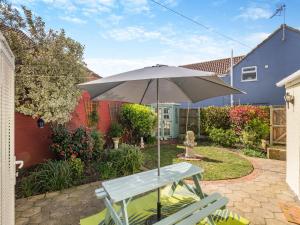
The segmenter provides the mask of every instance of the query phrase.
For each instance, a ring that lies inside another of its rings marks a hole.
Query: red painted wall
[[[48,148],[50,141],[50,133],[51,131],[47,123],[44,128],[38,128],[37,124],[37,120],[33,119],[30,117],[19,113],[15,113],[15,152],[17,160],[23,160],[26,168],[44,161],[54,156]]]
[[[46,124],[42,129],[37,127],[37,120],[33,119],[29,116],[24,115],[19,113],[15,113],[15,151],[17,160],[24,160],[24,167],[29,167],[42,162],[46,160],[55,157],[49,149],[51,131],[50,127]],[[84,102],[89,100],[91,98],[87,92],[84,92],[76,107],[71,119],[67,126],[71,129],[75,129],[78,127],[87,125],[86,115]],[[108,130],[111,122],[110,119],[109,105],[109,101],[101,101],[99,104],[98,111],[99,119],[98,128],[101,132],[105,134]]]

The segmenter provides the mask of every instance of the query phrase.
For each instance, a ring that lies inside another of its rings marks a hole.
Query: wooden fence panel
[[[283,106],[277,107],[271,106],[270,109],[270,145],[277,144],[286,144],[286,111],[285,107],[281,107]]]
[[[200,129],[200,109],[189,109],[189,112],[188,109],[180,109],[179,114],[179,134],[185,134],[186,132],[186,125],[188,129],[188,130],[192,130],[196,133],[194,134],[198,134],[198,130]],[[188,120],[188,125],[187,123]]]

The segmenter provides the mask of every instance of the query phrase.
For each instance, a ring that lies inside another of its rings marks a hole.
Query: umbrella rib
[[[111,88],[109,88],[109,89],[104,91],[99,94],[96,95],[92,97],[92,101],[93,100],[101,95],[102,95],[111,90],[119,86],[124,83],[124,81],[116,85]]]
[[[189,98],[189,102],[190,100],[192,103],[192,101],[185,93],[182,89],[175,81],[171,81],[170,79],[166,79],[169,81],[175,84],[178,88],[185,96],[188,100]]]
[[[144,92],[142,96],[141,100],[139,104],[142,104],[143,101],[146,93],[150,85],[150,83],[154,80],[150,79]]]

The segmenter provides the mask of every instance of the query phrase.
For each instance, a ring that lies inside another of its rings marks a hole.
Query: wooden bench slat
[[[178,223],[176,224],[179,225],[195,225],[199,223],[202,220],[212,214],[217,210],[223,207],[228,203],[228,199],[224,197],[220,199],[204,208],[201,209],[185,219]]]
[[[154,224],[155,225],[167,225],[174,224],[179,221],[187,217],[196,211],[221,198],[221,195],[218,193],[214,193],[199,201],[188,206],[166,218]]]

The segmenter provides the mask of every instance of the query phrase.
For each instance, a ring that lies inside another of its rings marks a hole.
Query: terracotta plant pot
[[[119,137],[115,137],[113,138],[112,138],[114,145],[114,149],[118,149],[120,138]]]

